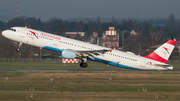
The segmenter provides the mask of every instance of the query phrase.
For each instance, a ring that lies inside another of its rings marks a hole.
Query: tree
[[[78,22],[74,21],[72,22],[68,25],[69,31],[71,31],[76,32],[77,30],[77,23]]]
[[[84,37],[84,41],[89,41],[90,39],[90,35],[91,37],[93,33],[91,29],[88,29],[85,33]]]
[[[61,23],[60,23],[57,28],[56,31],[57,36],[58,35],[62,35],[63,37],[65,30],[65,26]]]
[[[162,43],[166,42],[167,36],[167,35],[164,31],[161,35],[161,41]]]
[[[4,31],[4,25],[0,20],[0,33],[3,29]]]
[[[168,26],[166,26],[164,30],[165,34],[166,32],[167,38],[171,38],[171,32]]]
[[[89,29],[85,32],[85,36],[89,36],[88,37],[92,35],[93,33],[91,29]]]
[[[143,37],[148,39],[150,37],[149,28],[147,27],[146,26],[143,30]]]
[[[1,45],[0,52],[1,53],[0,56],[2,58],[6,58],[17,57],[18,56],[15,50],[16,50],[14,45],[13,45],[12,41],[9,40],[2,36],[2,33],[0,36],[0,47]]]
[[[75,39],[80,40],[81,40],[81,37],[79,33],[77,32],[76,36],[75,34]]]
[[[156,44],[159,37],[159,32],[157,28],[153,28],[151,32],[151,39],[152,45]]]
[[[56,32],[59,24],[63,23],[63,21],[59,18],[53,17],[54,18],[50,18],[47,24],[46,22],[43,27],[45,27],[44,30],[45,28],[48,32],[52,33],[54,33],[58,34]]]
[[[86,30],[90,29],[89,25],[87,24],[86,23],[83,29],[83,31],[88,31]]]
[[[147,49],[147,47],[148,49],[150,45],[149,44],[148,39],[147,41],[144,37],[143,39],[143,35],[141,34],[137,35],[129,35],[125,40],[125,50],[128,51],[134,52],[136,54],[140,54],[138,55],[143,54],[143,50]]]
[[[23,26],[24,24],[24,18],[16,17],[18,18],[16,18],[9,20],[9,21],[6,25],[7,29],[8,28],[16,26]]]
[[[103,31],[102,33],[102,29],[99,29],[98,33],[98,37],[102,37]]]

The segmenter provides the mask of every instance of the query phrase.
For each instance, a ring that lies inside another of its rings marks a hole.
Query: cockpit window
[[[16,29],[14,29],[10,28],[9,30],[16,32]]]

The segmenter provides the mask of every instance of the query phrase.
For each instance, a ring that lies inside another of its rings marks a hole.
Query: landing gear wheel
[[[15,50],[18,52],[20,52],[20,49],[18,48]]]
[[[21,42],[17,42],[17,44],[16,48],[17,46],[16,51],[18,52],[22,51],[20,50],[22,46],[22,43]]]
[[[87,68],[88,64],[87,66],[87,63],[85,63],[81,62],[80,65],[81,68]]]

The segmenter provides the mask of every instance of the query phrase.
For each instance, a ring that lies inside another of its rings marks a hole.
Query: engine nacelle
[[[65,49],[59,54],[59,57],[69,59],[74,59],[76,55],[76,54],[77,53],[72,51]]]

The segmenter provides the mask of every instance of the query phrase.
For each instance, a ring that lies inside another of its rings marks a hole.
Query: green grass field
[[[55,63],[50,63],[34,62],[0,62],[0,69],[83,69],[81,68],[80,68],[78,63],[76,64],[71,64]],[[109,65],[96,62],[90,62],[92,61],[88,62],[88,67],[85,69],[124,69],[122,68],[121,68]],[[169,64],[172,65],[174,68],[174,70],[179,70],[180,68],[180,64]]]
[[[48,63],[34,62],[30,63],[32,62],[0,62],[0,69],[82,69],[81,66],[80,68],[78,63],[76,64],[72,64],[56,63]],[[120,68],[112,66],[109,66],[105,64],[94,62],[88,62],[88,68],[85,69],[122,69]]]
[[[130,72],[132,73],[124,72],[126,73],[120,72],[103,72],[95,73],[91,72],[91,73],[58,72],[54,73],[48,72],[0,72],[0,100],[3,101],[43,101],[75,101],[118,101],[122,100],[129,101],[143,101],[154,100],[163,101],[161,100],[170,101],[179,101],[180,97],[180,73],[169,73],[165,74],[160,72],[152,73],[136,73]]]
[[[117,72],[112,72],[0,72],[0,101],[155,101],[179,101],[180,97],[180,72]],[[0,69],[65,69],[67,68],[72,69],[76,69],[81,68],[76,64],[64,64],[42,63],[0,63]],[[121,69],[116,67],[106,65],[92,62],[94,63],[90,63],[88,68],[93,69]],[[179,69],[179,65],[175,63],[175,69]]]

